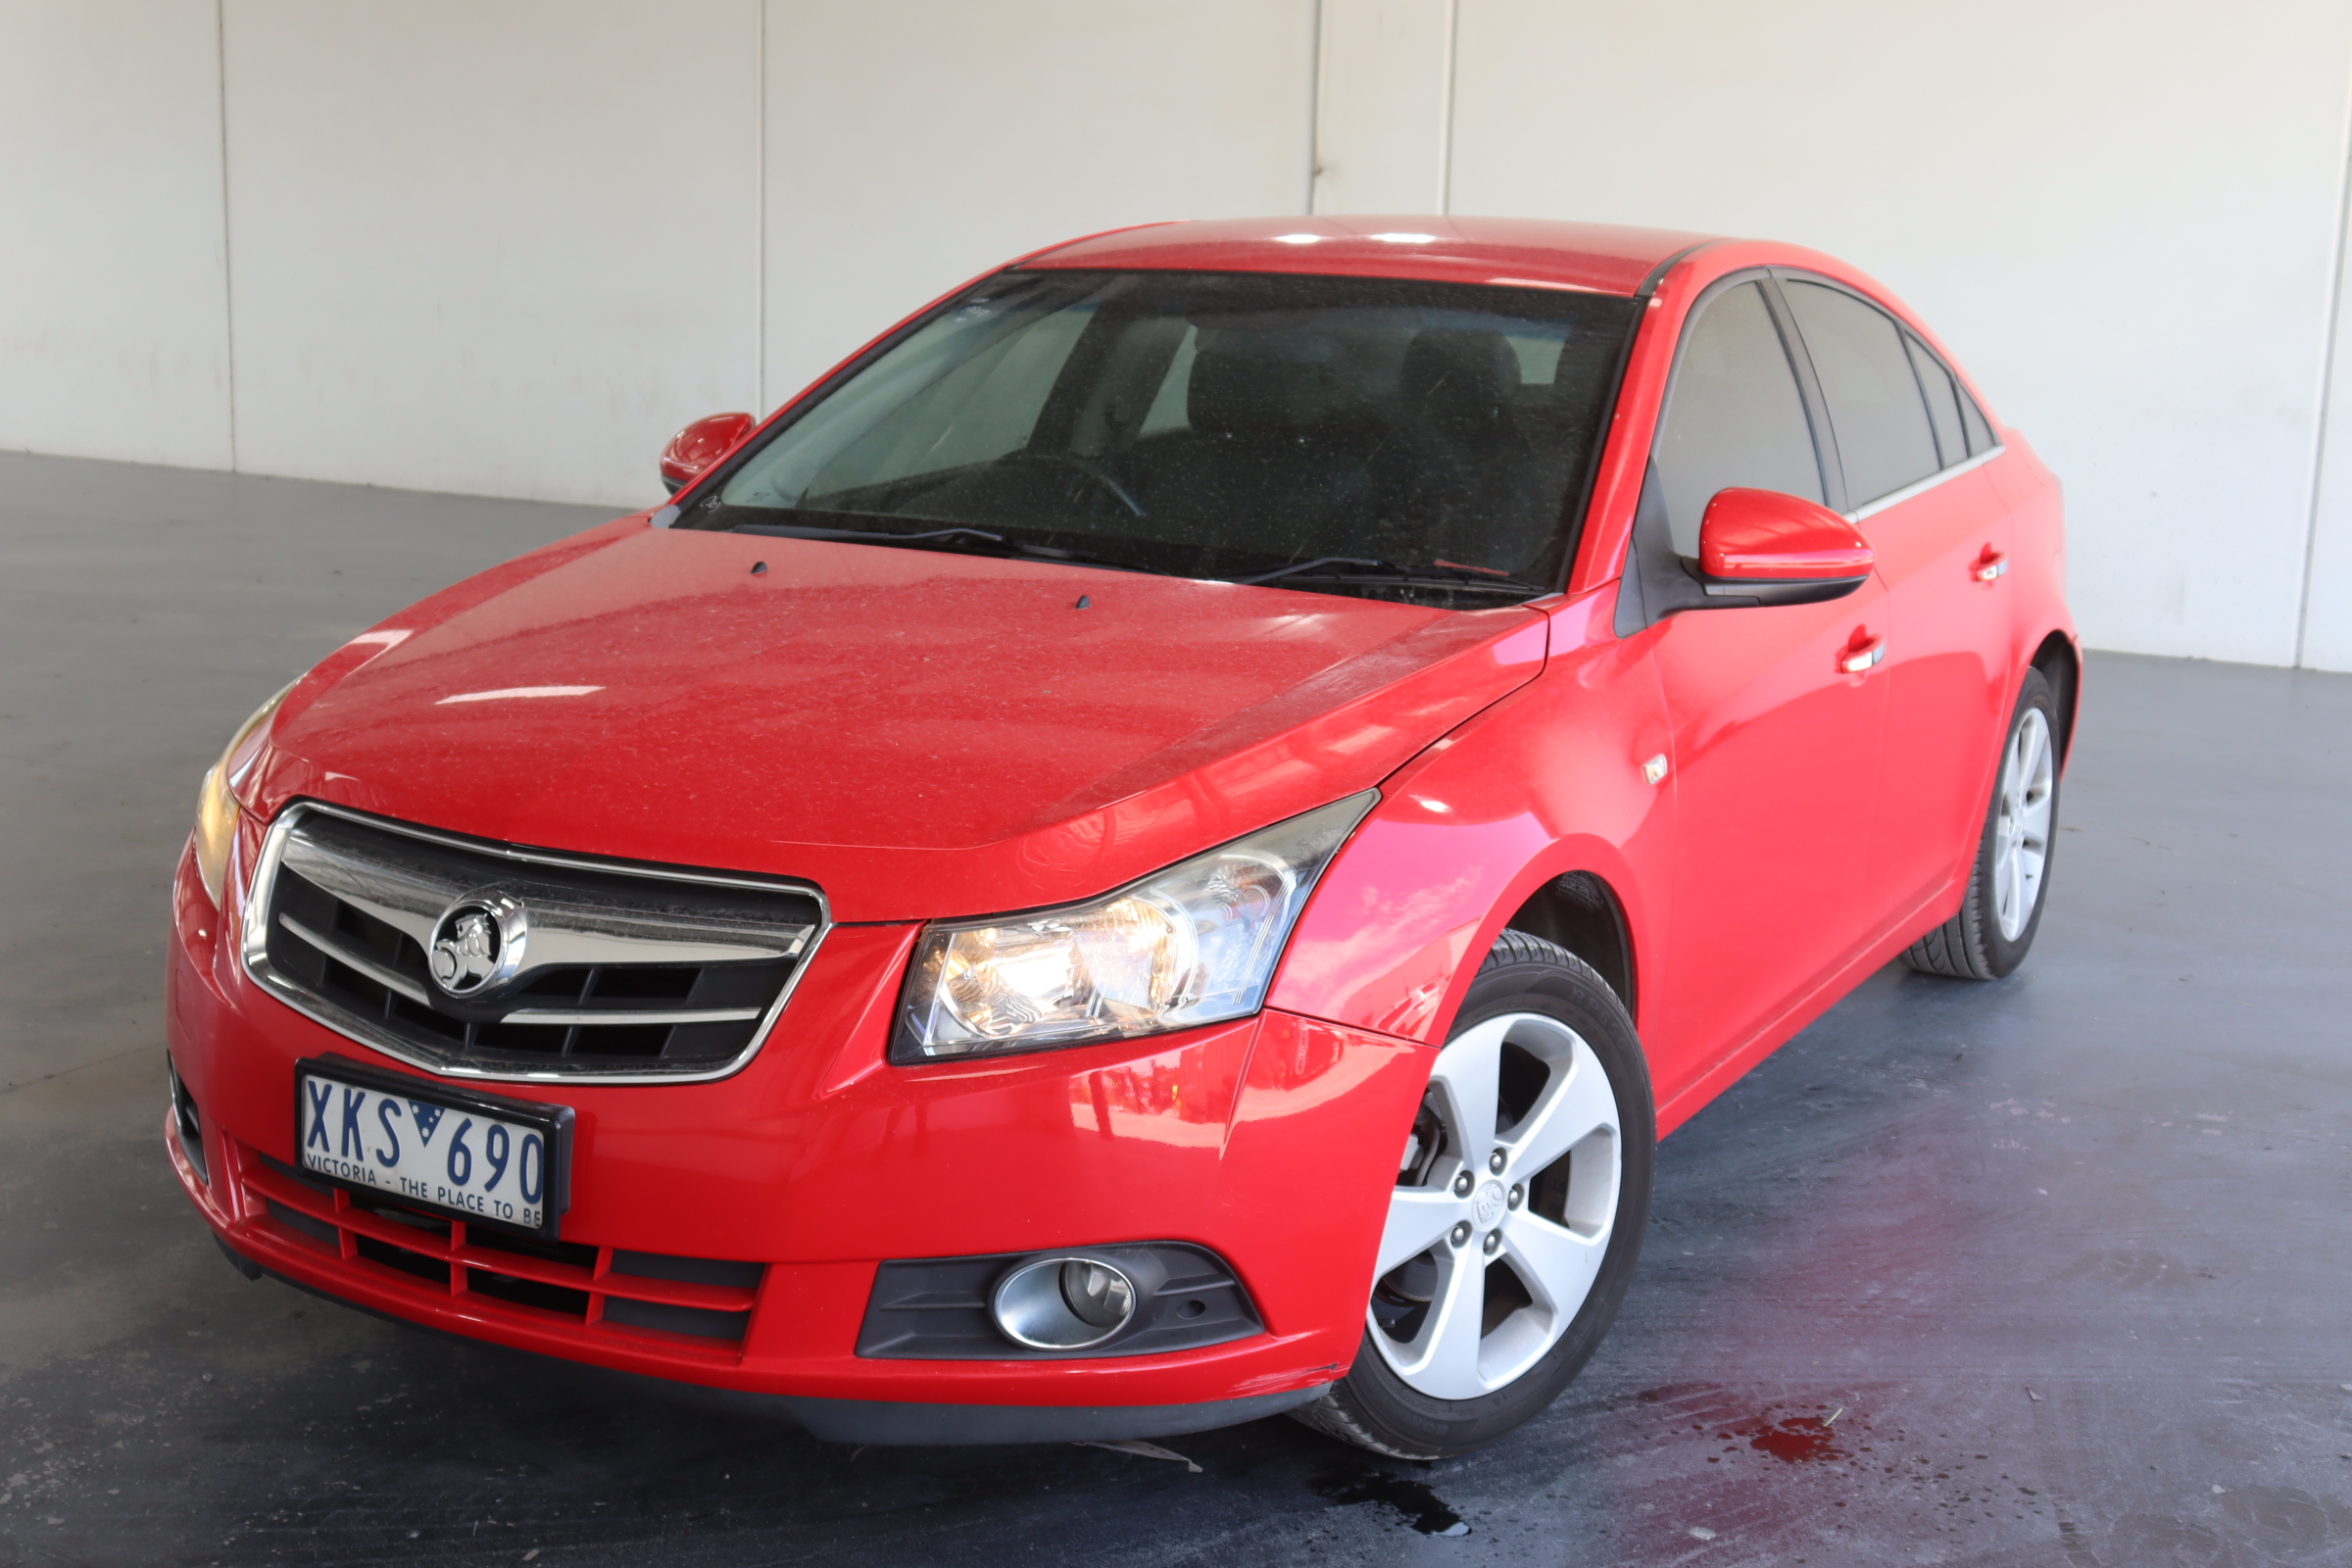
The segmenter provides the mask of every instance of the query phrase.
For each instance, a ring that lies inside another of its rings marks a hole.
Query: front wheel
[[[1295,1416],[1337,1438],[1391,1456],[1434,1460],[1484,1446],[1534,1418],[1566,1388],[1600,1344],[1629,1286],[1648,1215],[1656,1137],[1650,1087],[1638,1036],[1618,998],[1594,970],[1553,943],[1506,930],[1481,965],[1406,1142],[1380,1250],[1363,1341],[1350,1374]]]

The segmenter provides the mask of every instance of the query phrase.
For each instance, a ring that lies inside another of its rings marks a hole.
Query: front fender
[[[1268,1001],[1278,1008],[1429,1044],[1441,1043],[1483,956],[1514,913],[1546,882],[1572,871],[1589,871],[1610,885],[1622,905],[1637,964],[1646,969],[1658,951],[1674,828],[1672,776],[1652,785],[1642,762],[1669,750],[1669,726],[1647,634],[1619,641],[1610,628],[1614,584],[1568,602],[1555,612],[1544,673],[1444,737],[1382,784],[1383,799],[1330,866],[1298,922]]]

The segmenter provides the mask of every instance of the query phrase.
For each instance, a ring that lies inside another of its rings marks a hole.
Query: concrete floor
[[[1370,1462],[1283,1420],[1169,1442],[1199,1467],[1093,1447],[905,1450],[829,1448],[742,1402],[433,1337],[234,1275],[178,1194],[161,1152],[160,972],[166,886],[203,766],[251,705],[360,627],[444,582],[603,515],[589,511],[0,455],[0,1564],[512,1562],[569,1564],[1016,1563],[2057,1564],[2069,1568],[2352,1563],[2352,1062],[2347,1059],[2352,677],[2108,656],[2092,663],[2049,910],[2033,960],[2008,982],[1976,987],[1886,970],[1664,1145],[1649,1250],[1621,1322],[1581,1383],[1536,1426],[1483,1455],[1431,1466]]]

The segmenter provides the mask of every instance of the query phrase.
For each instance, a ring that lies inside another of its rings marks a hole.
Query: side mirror
[[[1699,576],[1709,596],[1746,599],[1769,605],[1815,603],[1841,598],[1859,588],[1870,576],[1876,559],[1870,544],[1851,521],[1818,504],[1791,495],[1752,488],[1727,488],[1713,496],[1701,519]]]
[[[733,450],[759,422],[753,415],[744,413],[724,413],[699,418],[680,429],[663,448],[660,458],[660,474],[668,494],[673,496]]]

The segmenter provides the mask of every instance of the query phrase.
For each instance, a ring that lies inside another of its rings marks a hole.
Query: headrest
[[[1405,352],[1399,374],[1399,397],[1406,411],[1444,425],[1485,424],[1495,420],[1510,403],[1521,382],[1518,357],[1501,333],[1491,330],[1465,330],[1429,327],[1416,332]]]
[[[1298,431],[1329,417],[1338,402],[1338,351],[1329,334],[1312,328],[1295,327],[1272,330],[1202,328],[1199,335],[1187,394],[1187,418],[1195,430],[1217,433],[1264,433]]]

